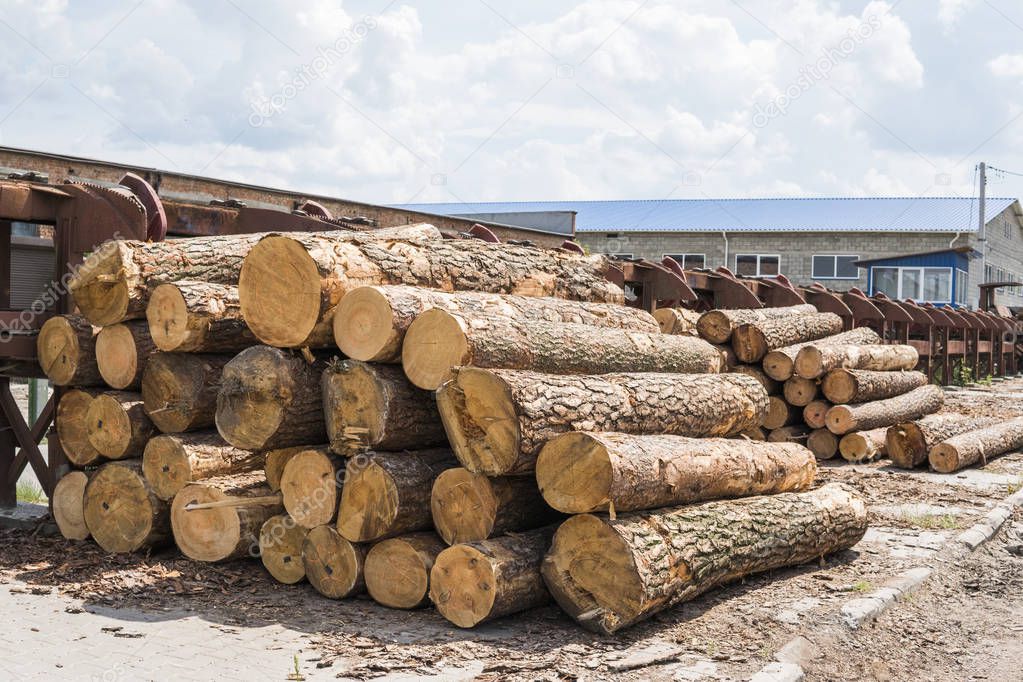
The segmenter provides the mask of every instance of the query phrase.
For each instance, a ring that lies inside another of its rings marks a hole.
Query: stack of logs
[[[416,225],[367,232],[291,233],[199,238],[157,243],[115,242],[100,249],[70,283],[80,314],[47,321],[39,337],[39,361],[62,393],[57,412],[57,433],[74,468],[54,492],[54,514],[65,537],[92,538],[108,552],[127,552],[174,543],[191,560],[214,562],[257,556],[273,578],[288,585],[306,580],[322,595],[339,600],[365,592],[383,606],[409,609],[431,603],[451,622],[464,628],[555,600],[584,626],[610,633],[739,576],[813,560],[855,544],[867,528],[863,500],[839,484],[811,490],[817,461],[802,444],[742,438],[763,425],[772,408],[764,372],[721,373],[804,338],[779,343],[772,326],[743,323],[732,332],[732,353],[691,334],[695,315],[675,310],[652,315],[624,305],[624,292],[606,278],[607,259],[562,251],[445,238],[431,225]],[[832,333],[832,316],[803,312],[816,338]]]

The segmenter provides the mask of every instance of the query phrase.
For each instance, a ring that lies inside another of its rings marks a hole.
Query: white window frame
[[[959,268],[955,268],[954,276],[955,280],[956,299],[955,304],[963,306],[968,305],[969,297],[969,274],[968,270],[963,270]]]
[[[678,263],[684,267],[684,259],[690,257],[699,257],[703,259],[703,268],[707,267],[706,253],[673,253],[675,254],[665,253],[662,258],[670,258],[674,259],[678,262],[679,257],[683,258],[683,262]]]
[[[924,281],[924,270],[944,270],[950,273],[949,288],[949,295],[951,299],[954,282],[956,268],[940,266],[872,266],[870,276],[870,295],[876,294],[876,274],[873,270],[882,269],[891,269],[897,271],[898,292],[898,296],[894,297],[898,302],[908,297],[903,296],[902,285],[902,275],[903,271],[914,270],[919,272],[920,280],[921,294],[923,293]],[[952,300],[939,300],[927,301],[927,299],[914,299],[911,299],[917,302],[929,302],[937,304],[952,304]]]
[[[837,257],[860,259],[860,255],[846,254],[828,254],[811,254],[811,279],[818,280],[843,280],[852,281],[862,279],[859,274],[853,277],[848,277],[838,276],[837,271]],[[814,271],[814,259],[819,257],[822,258],[832,258],[835,266],[834,271],[836,274],[830,277],[817,276]]]
[[[782,273],[781,258],[780,254],[764,254],[742,253],[736,253],[733,263],[734,267],[733,273],[738,274],[738,259],[745,257],[755,257],[757,260],[757,274],[752,276],[759,278],[774,278]],[[761,274],[761,258],[773,258],[777,259],[778,265],[778,275],[772,274]]]

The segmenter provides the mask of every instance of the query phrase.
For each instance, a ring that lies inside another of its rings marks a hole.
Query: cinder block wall
[[[987,263],[992,266],[1004,270],[1008,279],[1023,282],[1023,227],[1011,206],[1000,214],[990,219],[987,226]],[[976,304],[979,294],[975,286],[985,281],[982,260],[978,258],[971,262],[970,274],[971,292],[971,304]],[[1023,306],[1023,287],[1019,293],[1005,288],[998,290],[995,303],[1014,307]],[[975,232],[961,239],[957,244],[969,244],[979,251],[982,247]]]

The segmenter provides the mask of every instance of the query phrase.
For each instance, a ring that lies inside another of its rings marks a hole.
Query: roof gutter
[[[949,243],[949,248],[952,248],[961,235],[961,231],[957,231],[952,239]]]

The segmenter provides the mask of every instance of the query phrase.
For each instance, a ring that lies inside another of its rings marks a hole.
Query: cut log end
[[[842,405],[836,405],[828,410],[825,419],[827,428],[833,433],[838,435],[842,435],[856,428],[856,421],[849,407]]]
[[[263,343],[278,347],[295,347],[303,344],[312,333],[319,319],[321,302],[320,277],[315,261],[299,242],[286,236],[272,235],[262,239],[249,251],[242,265],[239,280],[239,297],[243,317],[251,330]]]
[[[914,468],[926,459],[927,445],[924,435],[920,428],[913,422],[905,422],[893,426],[888,429],[886,437],[886,444],[888,455],[894,466],[901,468]]]
[[[768,412],[763,421],[762,425],[765,429],[774,430],[793,423],[798,420],[801,412],[788,403],[783,398],[776,396],[770,396]]]
[[[452,368],[468,364],[471,360],[467,335],[461,318],[439,309],[434,308],[421,313],[407,330],[402,348],[402,366],[410,381],[421,389],[434,390],[450,378]]]
[[[170,283],[157,286],[150,296],[146,312],[150,333],[154,343],[161,350],[169,352],[177,350],[190,342],[194,333],[188,323],[189,316],[185,299],[176,285]]]
[[[144,475],[158,497],[165,500],[170,500],[192,480],[191,464],[188,456],[178,439],[167,436],[158,436],[151,439],[146,445],[143,455],[142,465]]]
[[[367,592],[374,601],[391,608],[412,609],[420,606],[428,601],[429,576],[437,555],[445,548],[432,532],[410,536],[388,539],[375,544],[366,555],[365,566],[365,579]]]
[[[949,443],[939,443],[929,450],[928,458],[931,468],[940,473],[952,473],[962,468],[960,453],[956,447]]]
[[[364,591],[364,572],[365,548],[347,541],[331,526],[323,525],[310,530],[303,543],[302,554],[306,576],[312,586],[322,595],[334,599],[342,599]]]
[[[89,406],[87,415],[89,440],[92,446],[102,455],[111,459],[119,459],[130,455],[128,449],[132,439],[132,419],[117,398],[108,394],[103,394],[96,397]]]
[[[89,422],[88,413],[94,398],[93,394],[81,390],[73,389],[67,391],[60,400],[56,414],[55,427],[63,449],[69,461],[76,466],[86,466],[94,463],[103,456],[89,441]]]
[[[323,449],[308,449],[297,453],[286,462],[280,482],[280,489],[283,496],[284,507],[295,522],[307,528],[312,528],[330,523],[334,518],[337,510],[339,495],[339,486],[334,458]]]
[[[751,363],[761,361],[769,350],[768,345],[763,333],[756,326],[748,324],[742,324],[732,332],[732,344],[737,358],[740,362]]]
[[[766,354],[763,359],[763,367],[764,371],[769,377],[778,381],[785,381],[791,378],[794,373],[794,365],[790,356],[784,352],[772,351]]]
[[[463,466],[473,472],[496,476],[507,473],[517,460],[520,447],[520,430],[510,390],[500,378],[488,371],[474,368],[462,368],[455,379],[445,384],[437,393],[438,408],[443,419],[446,432],[453,448]]]
[[[830,401],[837,404],[849,403],[853,401],[857,392],[857,383],[853,374],[847,370],[841,369],[836,369],[826,374],[822,384],[822,388]]]
[[[818,378],[824,374],[823,367],[822,353],[819,347],[812,345],[801,348],[796,357],[793,366],[794,373],[805,378]]]
[[[717,310],[712,310],[701,315],[697,322],[697,330],[700,336],[711,343],[720,344],[727,343],[731,338],[733,329],[732,322],[724,311]]]
[[[431,513],[437,533],[449,545],[486,539],[492,534],[497,518],[498,502],[488,477],[458,467],[442,472],[434,482],[431,495]]]
[[[241,523],[237,509],[232,507],[222,507],[186,511],[185,506],[226,500],[230,497],[217,487],[200,484],[189,484],[175,495],[171,508],[171,519],[176,544],[183,554],[196,561],[215,562],[229,557],[236,549],[241,539]],[[259,549],[254,546],[250,551],[253,557]]]
[[[99,326],[112,325],[122,321],[128,313],[130,300],[128,284],[121,275],[123,264],[121,245],[117,242],[109,242],[100,247],[98,252],[89,256],[69,285],[75,303],[92,324]]]
[[[805,379],[801,377],[793,376],[786,381],[783,390],[786,401],[793,406],[804,407],[812,402],[817,395],[818,390],[817,383],[813,380]]]
[[[45,374],[55,385],[62,386],[71,384],[78,370],[80,359],[80,346],[76,329],[65,316],[55,316],[46,321],[39,331],[37,341],[37,351],[39,363]]]
[[[96,355],[100,373],[104,381],[110,386],[116,389],[123,389],[138,385],[139,373],[139,356],[135,338],[130,327],[125,324],[117,324],[102,328],[96,339]]]
[[[826,427],[825,417],[827,412],[832,406],[829,402],[822,400],[815,400],[805,406],[803,412],[803,417],[806,424],[813,429],[818,429]]]
[[[349,466],[346,471],[341,504],[346,511],[338,517],[337,529],[342,536],[354,542],[367,542],[386,536],[398,514],[401,497],[392,477],[382,466],[371,460],[364,466]]]
[[[456,545],[445,550],[438,555],[431,575],[433,583],[431,595],[438,610],[445,619],[462,628],[471,628],[483,621],[489,616],[494,607],[497,581],[491,562],[486,555],[470,545]]]
[[[261,560],[264,566],[274,579],[284,584],[295,584],[305,579],[306,573],[302,555],[303,545],[309,530],[297,524],[286,513],[270,517],[261,527],[259,539],[259,547]]]
[[[55,486],[52,498],[53,516],[63,537],[70,540],[85,540],[91,535],[85,522],[84,511],[84,495],[88,477],[83,471],[72,471],[61,478]]]
[[[339,304],[333,319],[333,330],[335,342],[343,353],[350,358],[369,362],[389,360],[400,352],[403,334],[393,328],[393,310],[387,298],[376,287],[366,286],[357,288],[346,294]]]
[[[811,432],[807,439],[807,446],[818,460],[825,460],[833,458],[838,452],[838,448],[839,442],[838,437],[826,428],[818,428]]]
[[[573,514],[607,510],[611,497],[611,489],[614,474],[610,456],[604,444],[598,439],[587,433],[571,432],[557,437],[549,441],[541,451],[536,464],[536,478],[544,498],[551,507],[560,511]]]
[[[379,443],[386,427],[388,401],[385,393],[386,385],[377,379],[371,366],[360,363],[346,363],[344,371],[331,374],[329,378],[335,384],[329,389],[336,402],[333,416],[327,420],[329,439],[337,452],[354,452],[362,449],[363,445]],[[328,378],[324,377],[324,395],[328,393]]]
[[[154,528],[154,520],[161,510],[154,508],[154,501],[142,476],[131,467],[114,464],[108,464],[100,469],[90,480],[86,488],[84,500],[84,518],[91,535],[104,550],[114,553],[130,552],[142,548],[153,535],[166,529]]]

